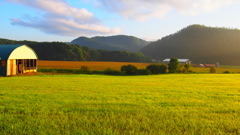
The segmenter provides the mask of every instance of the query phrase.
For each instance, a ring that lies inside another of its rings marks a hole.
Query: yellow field
[[[121,66],[131,64],[131,65],[135,65],[138,69],[144,69],[145,67],[153,63],[139,63],[121,62],[97,62],[93,61],[89,62],[77,61],[47,61],[39,60],[38,63],[38,67],[41,69],[80,69],[82,65],[83,66],[86,66],[91,70],[103,71],[107,69],[120,70]],[[234,66],[236,67],[228,66],[222,66],[221,68],[217,68],[217,73],[223,73],[226,71],[228,71],[232,73],[240,73],[240,67]],[[209,73],[210,68],[203,68],[195,67],[191,67],[190,70],[197,73]]]
[[[232,73],[240,73],[240,68],[236,68],[226,67],[219,67],[221,68],[217,68],[217,73],[225,73],[223,72],[228,71]],[[190,71],[191,69],[193,72],[200,73],[209,73],[210,68],[209,70],[209,68],[205,68],[191,67]]]
[[[140,76],[115,76],[93,75],[81,75],[44,75],[25,77],[26,76],[12,77],[0,77],[0,134],[3,135],[104,135],[240,135],[240,74],[173,74]]]
[[[42,69],[80,69],[82,65],[83,66],[87,66],[90,70],[94,70],[101,71],[108,69],[120,70],[121,66],[130,64],[134,65],[140,69],[143,69],[151,63],[137,63],[119,62],[91,62],[73,61],[45,61],[39,60],[38,63],[38,67]]]

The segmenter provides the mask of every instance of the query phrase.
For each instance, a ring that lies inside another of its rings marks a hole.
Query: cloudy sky
[[[49,41],[61,41],[68,42],[79,36],[88,36],[86,37],[101,36],[118,35],[122,34],[135,36],[147,40],[156,40],[173,33],[192,24],[199,24],[209,26],[217,27],[236,28],[240,29],[240,0],[0,0],[0,38],[4,38],[18,40]]]

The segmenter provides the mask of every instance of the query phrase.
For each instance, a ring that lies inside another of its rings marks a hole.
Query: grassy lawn
[[[232,134],[236,135],[240,134],[240,74],[168,74],[166,75],[136,76],[114,76],[92,75],[44,75],[34,76],[0,77],[0,128],[1,134],[94,134]]]

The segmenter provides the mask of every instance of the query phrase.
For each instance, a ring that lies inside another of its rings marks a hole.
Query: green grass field
[[[7,77],[0,77],[0,134],[10,134],[14,135],[25,134],[49,134],[53,135],[64,134],[158,134],[226,134],[240,135],[240,74],[167,74],[165,75],[137,76],[114,76],[92,75],[49,75],[29,76]]]

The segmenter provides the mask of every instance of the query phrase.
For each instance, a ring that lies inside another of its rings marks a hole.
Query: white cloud
[[[72,20],[67,20],[63,18],[52,18],[44,19],[37,21],[24,21],[21,19],[16,18],[12,18],[11,20],[13,25],[18,25],[38,29],[47,33],[54,34],[69,36],[78,36],[101,35],[112,34],[117,33],[121,33],[121,30],[118,28],[110,28],[99,25],[93,24],[81,24],[76,22]],[[32,20],[34,19],[30,19],[28,20]]]
[[[95,2],[98,1],[98,4],[108,10],[119,14],[125,18],[136,20],[146,20],[152,18],[162,18],[166,16],[170,11],[175,10],[179,12],[181,14],[191,15],[195,15],[210,12],[237,2],[239,0],[91,0]]]
[[[101,34],[102,35],[117,34],[121,32],[122,31],[118,28],[109,28],[102,25],[100,20],[95,17],[94,17],[93,13],[90,12],[85,9],[81,9],[75,8],[71,6],[63,0],[9,0],[7,1],[17,3],[38,9],[45,13],[44,16],[41,17],[37,19],[33,17],[29,16],[26,18],[22,19],[16,18],[12,18],[11,20],[13,25],[19,25],[27,27],[35,28],[47,33],[62,35],[73,36],[85,36]]]

